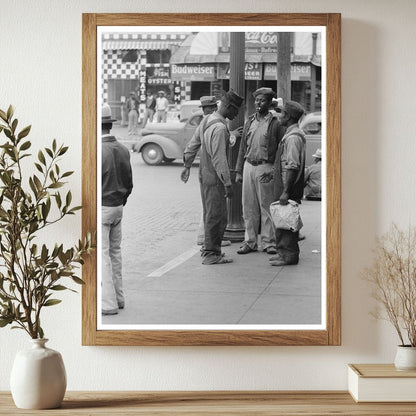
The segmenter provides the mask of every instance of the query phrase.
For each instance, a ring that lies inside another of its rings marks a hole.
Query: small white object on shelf
[[[393,364],[348,364],[348,389],[351,395],[356,402],[416,402],[416,371],[398,371]]]

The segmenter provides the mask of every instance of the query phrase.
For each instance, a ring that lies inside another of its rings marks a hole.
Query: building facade
[[[229,32],[181,33],[104,33],[102,41],[102,99],[110,104],[114,115],[119,119],[124,120],[123,105],[130,92],[134,91],[140,101],[140,120],[144,117],[146,92],[156,93],[163,89],[173,107],[178,107],[181,102],[198,99],[204,95],[214,95],[220,97],[221,91],[229,89],[230,67],[230,39]],[[290,37],[291,83],[291,98],[303,104],[308,111],[319,111],[321,107],[321,34],[308,32],[291,32]],[[245,32],[245,95],[250,102],[252,92],[261,86],[267,86],[276,90],[277,70],[277,35],[273,32]]]

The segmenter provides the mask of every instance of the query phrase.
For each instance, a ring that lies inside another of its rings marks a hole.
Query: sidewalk
[[[307,238],[300,242],[301,256],[299,265],[293,266],[275,267],[269,266],[267,253],[259,252],[242,255],[235,254],[240,242],[224,248],[224,253],[235,261],[230,264],[206,266],[201,264],[200,249],[195,240],[201,211],[196,170],[193,168],[189,184],[178,184],[181,165],[152,167],[143,165],[140,154],[132,153],[132,165],[134,173],[135,194],[126,206],[123,222],[123,280],[127,306],[116,315],[102,317],[102,325],[225,324],[231,325],[256,324],[308,325],[321,323],[321,202],[304,201],[300,207],[304,225],[302,232]],[[157,194],[157,206],[151,203]]]

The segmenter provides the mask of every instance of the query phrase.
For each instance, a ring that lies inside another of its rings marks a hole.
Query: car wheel
[[[164,156],[163,152],[159,145],[152,143],[151,143],[144,146],[141,152],[142,153],[142,157],[145,163],[149,165],[158,165],[162,163]]]

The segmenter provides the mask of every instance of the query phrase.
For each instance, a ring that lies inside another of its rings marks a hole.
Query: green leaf
[[[71,191],[68,191],[67,195],[66,196],[66,205],[67,207],[71,204],[72,200],[72,196]]]
[[[62,147],[59,152],[58,156],[63,156],[61,155],[65,154],[68,149],[67,145],[66,147]]]
[[[49,289],[59,291],[65,290],[69,289],[65,286],[61,285],[55,285],[53,286]]]
[[[0,110],[0,118],[4,120],[6,123],[7,121],[7,114],[2,110]]]
[[[7,318],[0,318],[0,327],[5,327],[11,323],[12,321],[13,323],[13,318],[9,317]]]
[[[75,172],[73,171],[67,171],[69,172],[66,172],[60,177],[63,178],[67,177],[73,174]]]
[[[27,141],[23,143],[20,147],[20,151],[24,151],[30,148],[31,146],[31,142],[29,141]]]
[[[35,185],[32,177],[30,177],[29,180],[29,185],[36,198],[37,198],[38,192],[38,191]]]
[[[54,193],[54,197],[55,197],[58,208],[60,208],[62,204],[62,202],[61,197],[59,192],[58,191],[55,195]]]
[[[29,133],[31,129],[31,126],[30,125],[28,126],[21,130],[22,131],[18,134],[18,138],[19,140],[27,136]]]
[[[35,184],[38,191],[41,191],[42,189],[42,184],[38,177],[35,175],[33,175],[33,179],[34,183]]]
[[[41,165],[39,163],[35,162],[34,164],[38,171],[41,171],[39,172],[43,173],[43,169]]]
[[[43,263],[45,262],[48,255],[48,251],[46,246],[44,243],[42,246],[41,255],[41,259]]]
[[[44,338],[44,332],[40,325],[40,324],[39,322],[38,328],[38,332],[39,338],[42,338],[40,339]]]
[[[46,307],[49,306],[51,306],[56,305],[62,302],[62,300],[56,299],[49,299],[42,305]]]
[[[18,123],[18,119],[14,119],[16,120],[13,120],[11,127],[12,127],[12,131],[13,133],[17,130],[16,129]]]
[[[41,163],[46,166],[46,161],[43,153],[40,149],[38,153],[38,158]]]
[[[53,158],[53,153],[51,149],[47,148],[45,148],[46,153],[52,158]]]
[[[43,220],[47,221],[46,220],[50,211],[50,205],[46,204],[48,203],[43,203],[41,207],[42,211],[42,216]]]
[[[71,208],[70,212],[72,213],[74,212],[82,209],[82,206],[76,206],[72,208]]]
[[[57,148],[56,139],[53,139],[52,148],[54,153],[55,151],[56,153],[56,146]]]
[[[86,284],[85,283],[83,280],[76,276],[72,276],[71,279],[76,283],[82,285]]]
[[[54,189],[59,188],[65,185],[65,183],[63,182],[55,182],[48,186],[48,188]]]
[[[5,134],[7,138],[12,139],[12,135],[11,131],[7,128],[4,128],[4,134]]]
[[[14,109],[12,105],[10,105],[7,111],[7,121],[10,121],[13,116],[14,112]]]

